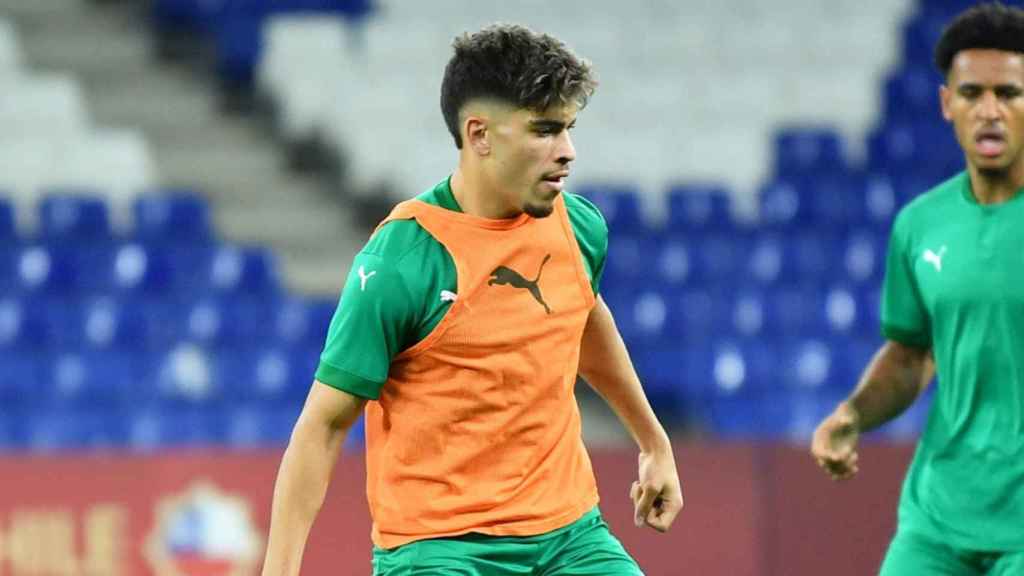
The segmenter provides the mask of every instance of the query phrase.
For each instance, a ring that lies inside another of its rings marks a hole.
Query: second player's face
[[[968,163],[982,173],[1005,174],[1024,170],[1024,55],[999,50],[973,49],[960,52],[954,58],[946,85],[941,88],[942,111],[945,118],[953,124],[958,139],[966,155]]]
[[[575,151],[569,133],[574,124],[577,111],[576,105],[553,106],[543,112],[528,110],[515,110],[496,128],[493,141],[495,179],[499,182],[508,196],[506,200],[517,209],[535,217],[545,217],[551,214],[555,198],[562,192],[565,180],[568,176],[570,163],[575,159]]]

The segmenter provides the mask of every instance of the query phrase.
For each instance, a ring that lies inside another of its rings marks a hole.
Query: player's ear
[[[481,156],[485,156],[489,155],[491,150],[490,135],[487,119],[485,117],[477,115],[467,115],[463,121],[463,139],[466,146],[471,150]]]
[[[953,96],[952,90],[945,84],[944,84],[939,87],[940,93],[940,102],[942,114],[945,120],[951,122],[953,118],[951,107],[951,100]]]

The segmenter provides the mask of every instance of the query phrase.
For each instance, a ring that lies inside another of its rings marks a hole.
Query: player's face
[[[999,50],[973,49],[960,52],[955,57],[945,86],[941,88],[942,111],[945,118],[953,124],[959,142],[964,150],[968,163],[982,173],[998,174],[1019,173],[1024,167],[1024,55]]]
[[[576,156],[569,132],[575,122],[577,105],[558,105],[541,112],[529,110],[514,110],[496,127],[492,142],[494,155],[493,176],[507,196],[506,201],[517,209],[535,217],[545,217],[551,214],[554,200],[563,189],[564,182],[569,174],[569,166]]]

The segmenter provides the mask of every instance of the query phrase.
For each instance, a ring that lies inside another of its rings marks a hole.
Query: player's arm
[[[262,576],[297,576],[300,572],[301,562],[309,531],[322,505],[329,482],[347,433],[362,411],[367,400],[343,391],[314,381],[281,463],[274,491],[269,536]]]
[[[667,434],[651,408],[610,311],[599,295],[596,304],[590,313],[583,335],[579,371],[580,376],[605,399],[641,449],[639,481],[632,486],[631,495],[636,505],[636,525],[646,524],[660,531],[668,530],[683,505],[682,495],[671,444]]]
[[[936,372],[930,349],[905,344],[890,340],[881,347],[866,368],[854,392],[835,409],[817,428],[812,439],[812,454],[820,466],[835,480],[851,478],[858,470],[858,454],[856,449],[860,434],[881,426],[904,412],[927,387]]]

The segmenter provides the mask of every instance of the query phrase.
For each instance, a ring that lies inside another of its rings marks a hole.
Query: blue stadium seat
[[[731,314],[729,320],[731,333],[743,338],[753,338],[761,336],[765,333],[768,313],[768,304],[765,293],[761,288],[742,288],[736,291],[731,304]]]
[[[844,241],[842,261],[846,279],[857,284],[870,284],[880,282],[884,274],[885,262],[885,242],[878,233],[868,229],[853,230]]]
[[[134,411],[126,416],[127,424],[126,445],[134,451],[147,452],[171,448],[215,446],[224,443],[226,424],[222,409],[186,408],[175,409]]]
[[[15,241],[17,234],[14,205],[4,197],[6,195],[4,191],[0,191],[0,245],[10,245]]]
[[[574,192],[582,195],[594,203],[603,214],[612,235],[635,235],[647,232],[647,226],[644,220],[640,205],[640,193],[635,189],[627,185],[608,185],[590,184],[577,187]]]
[[[194,343],[182,342],[172,346],[167,350],[157,350],[139,357],[139,386],[132,390],[132,402],[136,405],[176,410],[219,406],[223,396],[223,383],[217,379],[215,355],[208,350]]]
[[[86,407],[97,410],[112,410],[120,407],[126,400],[132,387],[139,384],[138,373],[135,369],[132,356],[125,352],[103,352],[75,350],[54,353],[47,361],[48,372],[43,381],[50,384],[49,397],[53,406],[76,407]]]
[[[648,285],[657,275],[654,262],[650,261],[650,256],[657,253],[660,244],[659,240],[647,235],[629,235],[620,233],[611,235],[609,239],[605,270],[602,279],[602,287],[611,290],[620,290],[631,289]]]
[[[939,95],[939,88],[943,81],[939,73],[930,64],[922,66],[911,66],[893,72],[886,80],[884,90],[885,123],[911,123],[927,119],[937,120],[941,118],[941,111]]]
[[[800,193],[800,186],[798,182],[790,181],[776,180],[761,187],[758,194],[759,215],[761,226],[773,229],[785,229],[806,228],[812,225],[813,219],[809,209]]]
[[[713,183],[700,183],[694,182],[674,184],[668,191],[668,229],[673,235],[686,234],[696,230],[707,230],[728,231],[735,227],[733,218],[730,193],[724,185]]]
[[[75,271],[75,285],[82,293],[102,295],[111,293],[132,294],[166,294],[174,286],[174,273],[168,251],[161,246],[132,243],[114,244],[82,247],[68,252]]]
[[[328,329],[337,307],[337,300],[328,298],[287,298],[274,308],[273,315],[274,338],[279,342],[286,345],[304,345],[322,346],[326,338]]]
[[[13,258],[16,269],[13,289],[17,292],[48,295],[68,293],[75,286],[76,274],[74,263],[66,248],[52,247],[41,245],[27,245],[16,248]]]
[[[284,406],[270,406],[263,408],[235,408],[228,413],[225,440],[229,447],[244,449],[275,447],[281,447],[287,445],[302,405],[286,405]]]
[[[668,331],[670,298],[663,292],[652,288],[647,290],[637,286],[637,290],[608,290],[601,295],[615,316],[618,327],[624,338],[628,341],[636,343],[657,341],[664,337]]]
[[[824,296],[820,288],[795,286],[771,289],[766,293],[768,306],[766,322],[769,332],[779,336],[801,336],[824,333],[826,328]]]
[[[0,413],[0,455],[8,453],[14,453],[23,450],[25,446],[24,419],[20,413],[16,413],[12,408]]]
[[[33,404],[39,400],[40,392],[38,384],[41,380],[42,361],[37,354],[29,353],[7,349],[0,342],[0,406],[4,406],[0,413],[0,419],[5,414],[13,415],[17,407]],[[0,317],[0,323],[4,322]]]
[[[947,125],[937,122],[925,122],[914,124],[896,124],[887,126],[872,133],[868,140],[869,168],[875,172],[886,173],[894,176],[910,174],[917,174],[936,183],[962,170],[964,165],[963,154],[956,141],[951,129]]]
[[[840,231],[861,221],[864,217],[861,211],[863,203],[859,196],[862,186],[862,179],[855,175],[841,172],[833,172],[826,174],[820,174],[803,181],[800,186],[801,205],[806,206],[810,225],[820,229],[834,231]]]
[[[143,195],[136,199],[133,206],[135,224],[134,233],[139,240],[148,243],[177,244],[190,244],[211,242],[212,236],[208,205],[203,197],[195,192],[187,190],[166,189],[159,192]]]
[[[309,389],[313,374],[300,354],[291,354],[286,348],[263,347],[255,349],[238,349],[220,354],[217,360],[216,377],[224,388],[225,396],[231,406],[238,406],[248,404],[264,405],[268,407],[280,406],[288,403],[301,404]]]
[[[781,385],[792,390],[816,390],[834,387],[842,390],[848,387],[844,362],[845,357],[841,351],[831,345],[830,341],[817,338],[809,338],[779,342],[776,352],[780,364],[779,379]]]
[[[729,332],[733,298],[731,292],[721,287],[706,286],[698,288],[686,288],[673,294],[669,302],[667,334],[681,339],[687,343],[702,342],[711,337]]]
[[[48,343],[50,336],[48,329],[45,304],[36,299],[7,296],[0,296],[0,351],[10,351],[14,353],[21,351],[38,349]]]
[[[25,421],[25,441],[27,449],[37,453],[45,453],[118,448],[123,445],[125,436],[124,426],[120,419],[112,417],[104,411],[99,411],[53,407],[40,409],[27,414]]]
[[[653,268],[657,281],[663,285],[672,286],[679,286],[702,281],[699,266],[699,259],[697,253],[697,243],[683,236],[673,235],[654,245],[656,251],[648,255],[649,269]]]
[[[868,227],[872,227],[886,234],[891,228],[902,199],[897,193],[895,182],[889,177],[879,174],[873,174],[864,178],[854,197],[861,203],[856,212],[861,216],[855,224]]]
[[[223,295],[271,295],[280,291],[274,259],[269,250],[263,248],[223,245],[215,247],[175,247],[168,250],[170,264],[175,276],[176,290],[200,294],[211,293]]]
[[[42,200],[40,206],[40,227],[41,237],[45,242],[62,243],[105,242],[110,241],[112,236],[107,205],[102,196],[85,193],[60,192],[47,195]]]
[[[782,179],[803,177],[809,173],[824,174],[845,172],[847,168],[841,136],[834,130],[822,128],[811,128],[793,127],[777,131],[775,137],[775,176]]]
[[[943,30],[951,18],[958,10],[954,8],[950,10],[952,2],[923,2],[924,10],[919,11],[913,18],[907,20],[902,29],[904,63],[920,66],[927,66],[931,63],[933,52]]]
[[[859,293],[856,289],[846,285],[835,285],[828,288],[824,294],[824,319],[830,335],[848,335],[860,333],[868,322],[868,309],[863,306]]]
[[[745,235],[735,234],[710,234],[701,238],[697,246],[697,268],[705,284],[714,285],[732,285],[742,273],[745,256],[751,252],[750,239]]]

